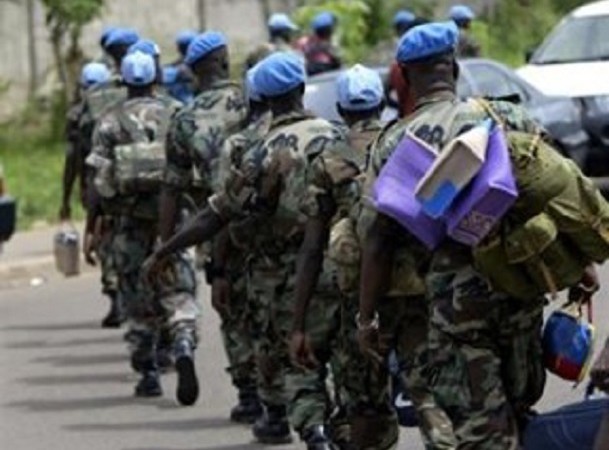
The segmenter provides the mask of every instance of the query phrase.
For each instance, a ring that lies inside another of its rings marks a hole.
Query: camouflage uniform
[[[249,151],[242,161],[241,171],[225,189],[210,200],[210,206],[223,217],[247,216],[253,233],[255,251],[250,264],[250,298],[254,313],[254,334],[259,366],[259,395],[266,405],[284,405],[290,401],[290,415],[292,424],[298,431],[326,423],[331,409],[326,387],[326,363],[330,358],[328,350],[338,326],[338,314],[340,298],[326,271],[321,277],[312,304],[319,305],[320,311],[311,311],[307,318],[307,328],[321,366],[319,370],[300,372],[290,365],[287,342],[292,328],[294,303],[295,269],[297,254],[302,243],[305,215],[302,209],[306,196],[306,175],[308,163],[312,158],[341,144],[344,139],[340,131],[322,119],[314,119],[302,113],[293,113],[274,118],[271,130],[263,144]]]
[[[106,110],[116,103],[126,98],[127,92],[125,88],[119,84],[119,80],[116,75],[110,82],[92,88],[84,93],[78,123],[81,144],[80,148],[83,162],[92,150],[92,140],[94,128]],[[112,231],[113,227],[112,218],[109,216],[102,219],[98,245],[96,250],[100,260],[102,291],[105,295],[114,296],[118,290],[118,277],[111,245],[113,238]],[[89,173],[86,178],[91,178]]]
[[[252,231],[249,226],[249,221],[243,220],[230,223],[228,231],[230,239],[231,252],[225,268],[231,285],[230,311],[226,314],[221,315],[222,322],[221,330],[224,346],[229,363],[228,371],[235,386],[239,389],[256,391],[256,365],[252,329],[252,319],[253,309],[248,299],[248,264],[252,241]],[[239,133],[233,135],[227,139],[220,156],[218,181],[216,191],[221,190],[224,184],[230,180],[231,171],[238,167],[243,156],[249,149],[260,143],[270,128],[271,120],[271,113],[266,113],[253,122],[245,129]]]
[[[175,255],[167,270],[153,286],[142,278],[140,270],[145,259],[153,253],[157,238],[158,220],[158,192],[135,192],[128,194],[121,193],[116,189],[113,172],[105,169],[108,161],[116,161],[115,148],[120,145],[127,145],[144,140],[148,142],[164,142],[172,110],[163,99],[151,97],[124,100],[108,110],[99,121],[94,132],[92,154],[87,161],[95,170],[94,183],[103,199],[103,211],[114,218],[112,246],[119,278],[119,293],[127,314],[135,345],[133,358],[143,362],[155,359],[154,351],[161,329],[166,325],[171,329],[173,338],[186,337],[194,342],[196,335],[196,322],[199,312],[196,302],[196,284],[192,264],[184,254]]]
[[[545,380],[540,345],[543,298],[533,296],[530,300],[518,300],[490,290],[489,284],[473,267],[471,249],[449,240],[431,254],[431,260],[425,257],[425,250],[403,229],[395,225],[396,239],[402,239],[405,244],[400,247],[411,253],[405,268],[418,273],[428,269],[426,280],[427,294],[430,304],[429,354],[431,362],[426,379],[432,387],[437,404],[451,419],[459,448],[499,449],[516,448],[518,444],[518,421],[527,409],[537,401],[542,392]],[[373,149],[368,180],[371,184],[408,129],[438,150],[458,134],[481,122],[487,115],[481,107],[459,102],[453,94],[443,93],[420,99],[415,114],[387,129]],[[508,128],[533,133],[537,128],[521,109],[507,103],[495,102],[494,109],[505,121]],[[416,391],[411,390],[413,401],[417,401]],[[373,210],[369,208],[368,213],[374,217]]]
[[[195,98],[193,102],[178,112],[172,120],[167,141],[167,167],[164,184],[191,198],[197,208],[202,208],[218,183],[220,154],[225,143],[226,138],[242,129],[246,116],[246,104],[240,88],[229,81],[219,81]],[[243,357],[236,349],[249,347],[249,342],[240,340],[244,335],[241,324],[237,319],[226,322],[226,317],[221,321],[226,353],[229,357],[230,370],[235,385],[249,382],[235,378],[244,375],[248,370],[247,356]],[[197,266],[209,250],[198,247]],[[234,279],[233,294],[240,297],[238,280]],[[239,272],[240,268],[231,266],[229,270],[232,279]],[[242,363],[244,367],[237,369]]]
[[[461,30],[457,47],[457,56],[461,58],[477,58],[481,56],[481,50],[480,46],[472,36],[466,31]]]
[[[295,49],[289,44],[282,40],[278,40],[273,42],[267,42],[260,45],[251,51],[247,56],[245,62],[245,70],[252,68],[255,65],[270,54],[281,51],[295,51]]]

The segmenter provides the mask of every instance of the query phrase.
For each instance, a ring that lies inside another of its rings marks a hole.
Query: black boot
[[[307,450],[334,450],[338,448],[333,445],[327,433],[324,425],[317,425],[306,429],[302,432],[301,439],[305,442],[307,446]]]
[[[257,419],[253,427],[253,434],[259,442],[266,444],[284,444],[292,442],[292,438],[289,424],[287,416],[287,409],[285,405],[271,405],[265,404],[263,410],[262,416]]]
[[[231,409],[230,417],[233,422],[248,424],[253,424],[264,412],[255,387],[250,387],[239,389],[238,398],[238,404]]]
[[[195,368],[194,357],[194,345],[191,339],[183,337],[179,337],[175,342],[174,347],[175,365],[178,378],[176,395],[179,403],[185,406],[190,406],[194,404],[198,398],[199,394],[199,386]]]
[[[109,295],[110,299],[110,308],[107,314],[103,319],[101,323],[102,328],[119,328],[124,321],[117,294],[113,293]]]
[[[135,391],[135,396],[147,398],[162,396],[163,392],[160,382],[160,375],[158,369],[154,360],[149,359],[149,360],[141,362],[141,371],[142,377],[136,386]]]

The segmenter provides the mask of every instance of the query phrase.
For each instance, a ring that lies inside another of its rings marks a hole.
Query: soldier
[[[342,64],[342,60],[337,49],[334,45],[332,41],[337,23],[337,18],[333,13],[325,11],[320,13],[313,18],[311,25],[314,34],[306,37],[299,41],[299,48],[305,56],[307,73],[309,75],[313,75],[325,72],[339,69]]]
[[[93,139],[93,151],[87,161],[94,169],[94,182],[97,195],[92,201],[90,215],[110,214],[114,217],[113,246],[119,278],[119,290],[125,306],[132,337],[131,365],[142,375],[135,389],[135,396],[153,397],[162,395],[156,352],[160,328],[167,323],[172,332],[174,357],[178,376],[177,399],[182,405],[192,405],[198,397],[198,384],[194,363],[194,351],[196,340],[196,323],[199,313],[195,298],[196,285],[193,266],[184,254],[175,255],[166,271],[153,283],[148,284],[141,276],[141,264],[152,252],[157,241],[158,219],[158,200],[164,166],[164,144],[171,116],[174,111],[153,94],[157,76],[157,65],[151,56],[140,51],[125,56],[121,68],[122,77],[128,91],[128,98],[111,107],[102,117],[96,127]]]
[[[118,295],[118,276],[115,269],[113,253],[111,248],[112,236],[112,217],[96,217],[96,222],[87,222],[85,230],[83,249],[86,261],[90,264],[96,264],[96,259],[92,254],[96,253],[100,261],[101,269],[102,292],[110,298],[110,309],[102,321],[102,328],[118,328],[123,321],[121,301]],[[83,103],[80,116],[78,119],[84,160],[92,149],[92,135],[96,123],[101,117],[106,109],[126,97],[126,90],[120,82],[120,75],[115,72],[110,80],[106,83],[98,85],[87,91],[83,97]],[[113,59],[115,70],[119,69],[122,59],[126,54],[129,47],[139,40],[139,35],[133,30],[122,28],[112,28],[104,40],[104,51]]]
[[[290,51],[294,50],[292,43],[294,34],[298,29],[297,25],[285,14],[279,13],[274,13],[269,19],[267,24],[269,35],[269,42],[262,44],[251,52],[246,59],[245,68],[250,69],[258,62],[270,54],[276,51]]]
[[[188,47],[192,41],[196,38],[197,33],[189,30],[179,32],[176,38],[176,46],[179,54],[179,58],[171,64],[167,65],[163,68],[163,84],[169,95],[184,104],[188,104],[193,100],[195,93],[195,82],[194,77],[190,69],[183,63],[187,53]]]
[[[214,267],[212,303],[222,319],[221,332],[229,363],[227,370],[235,387],[238,391],[238,404],[231,410],[230,417],[235,422],[252,424],[263,413],[257,390],[256,361],[254,337],[261,333],[254,330],[253,314],[254,308],[249,298],[249,288],[251,281],[251,276],[248,271],[254,236],[251,221],[247,219],[232,221],[223,237],[216,241],[214,256]],[[219,173],[216,191],[221,190],[226,183],[230,183],[231,172],[238,169],[243,155],[255,146],[261,144],[271,125],[271,115],[267,105],[262,99],[253,84],[254,69],[250,69],[246,76],[246,85],[249,102],[249,111],[246,126],[242,131],[231,136],[226,140],[219,162]]]
[[[363,351],[379,352],[379,313],[375,309],[389,288],[389,274],[402,269],[420,278],[424,275],[429,309],[429,364],[426,379],[431,386],[437,405],[450,417],[459,448],[504,449],[518,447],[520,421],[542,394],[545,380],[540,339],[544,299],[535,288],[524,292],[522,298],[491,288],[491,281],[474,266],[474,258],[477,250],[446,238],[435,251],[429,252],[409,233],[383,214],[377,213],[368,200],[365,207],[372,218],[363,251],[358,338]],[[417,100],[414,113],[384,130],[372,150],[367,182],[371,186],[407,130],[439,152],[456,136],[484,121],[490,116],[509,134],[518,132],[529,137],[523,151],[528,152],[541,134],[537,126],[520,107],[503,102],[494,102],[483,108],[479,102],[459,102],[455,92],[458,73],[455,52],[458,42],[458,30],[453,22],[422,25],[411,30],[402,38],[397,51],[397,58]],[[598,283],[589,267],[581,279],[581,285],[593,290]],[[535,205],[528,203],[520,208],[534,210],[547,204]],[[527,159],[523,156],[512,164],[517,169]],[[567,177],[559,181],[567,183],[574,179]],[[423,419],[428,418],[424,408]],[[415,391],[411,391],[416,402]]]
[[[161,237],[164,242],[174,233],[183,202],[188,201],[190,209],[204,208],[208,198],[212,193],[217,182],[219,157],[227,137],[242,129],[246,118],[247,110],[241,89],[229,79],[229,62],[226,38],[220,33],[211,31],[197,36],[189,46],[185,62],[192,70],[197,79],[201,93],[173,117],[167,140],[167,166],[160,204],[161,221],[160,226]],[[214,270],[213,261],[206,264],[207,278],[211,284],[219,283],[224,274]],[[223,321],[222,328],[225,335],[243,336],[240,323],[229,321],[236,328],[232,329]],[[250,385],[256,381],[232,378],[235,385]],[[229,363],[232,369],[240,363],[232,359]],[[230,374],[239,376],[244,370],[235,370]],[[233,355],[233,347],[226,348],[227,354]],[[211,256],[208,251],[199,258]],[[249,345],[247,341],[240,344],[246,347]],[[249,372],[250,378],[254,374]]]
[[[79,120],[83,106],[82,101],[79,101],[70,108],[67,115],[66,134],[66,139],[68,144],[66,154],[63,179],[63,191],[62,202],[59,214],[60,221],[67,221],[71,220],[71,213],[70,200],[74,184],[79,178],[81,203],[86,208],[86,197],[88,176],[85,171],[85,166],[84,162],[87,155],[81,141],[79,126]],[[111,75],[106,65],[99,63],[89,63],[83,67],[81,74],[80,89],[84,91],[95,88],[95,86],[107,83],[110,79]]]
[[[255,74],[255,85],[273,112],[273,122],[263,144],[247,152],[241,164],[241,168],[223,190],[210,199],[209,208],[200,213],[194,221],[164,245],[146,263],[146,269],[152,276],[163,266],[162,261],[175,250],[209,238],[222,229],[226,222],[243,214],[259,214],[255,230],[256,252],[249,271],[260,284],[252,287],[256,316],[256,329],[264,331],[257,341],[257,353],[259,357],[259,391],[265,407],[265,414],[254,426],[254,433],[260,442],[275,444],[291,440],[286,408],[289,401],[292,423],[311,449],[327,449],[330,443],[325,426],[331,406],[328,402],[325,384],[325,367],[302,372],[290,367],[287,340],[292,327],[294,300],[296,256],[302,243],[302,215],[300,208],[304,195],[304,177],[309,159],[344,144],[341,132],[324,120],[313,118],[304,112],[302,102],[305,75],[302,60],[292,53],[276,53],[262,61]],[[335,289],[327,281],[318,283],[316,295],[335,295]],[[325,323],[318,323],[319,327],[330,326]]]
[[[460,31],[457,49],[457,56],[463,58],[473,58],[480,57],[481,51],[480,46],[472,36],[470,32],[471,28],[471,23],[475,18],[476,16],[473,10],[469,7],[465,5],[456,5],[450,8],[449,15],[450,19],[454,21]]]
[[[333,435],[334,440],[352,441],[354,448],[388,448],[397,441],[397,425],[393,419],[394,428],[389,439],[385,436],[387,429],[379,425],[381,421],[375,421],[376,429],[369,427],[364,431],[368,443],[377,443],[386,438],[387,447],[364,445],[362,430],[363,412],[362,405],[377,400],[369,394],[377,387],[370,385],[375,378],[368,373],[359,373],[362,359],[356,349],[354,320],[357,302],[350,279],[353,261],[347,261],[352,255],[334,255],[332,247],[328,250],[328,258],[324,259],[324,254],[328,246],[328,236],[334,242],[345,223],[351,224],[350,217],[359,202],[360,190],[358,177],[367,159],[367,148],[381,128],[379,119],[383,106],[383,85],[378,73],[357,64],[340,76],[337,82],[338,101],[337,108],[349,128],[347,134],[347,147],[341,149],[340,153],[324,152],[316,157],[307,173],[305,189],[308,197],[304,204],[307,218],[303,245],[298,265],[295,297],[296,301],[290,348],[291,357],[298,367],[307,367],[327,364],[328,352],[321,352],[318,346],[333,347],[340,365],[335,382],[346,403],[346,414],[353,435],[348,437]],[[328,273],[338,279],[336,298],[342,300],[338,325],[339,342],[333,342],[325,336],[315,336],[319,331],[319,323],[332,322],[332,308],[327,299],[313,294],[322,272]],[[391,415],[391,406],[385,402],[374,413]],[[311,304],[311,297],[326,304]],[[377,441],[371,435],[375,433],[380,436]],[[346,263],[347,267],[342,267],[339,263]]]

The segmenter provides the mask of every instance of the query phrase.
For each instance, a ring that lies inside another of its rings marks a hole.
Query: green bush
[[[20,118],[0,126],[0,164],[3,165],[7,192],[18,199],[18,229],[26,229],[36,222],[56,222],[62,193],[62,179],[65,150],[65,143],[54,135],[52,121],[62,122],[59,118],[53,119],[47,114],[41,114],[35,106],[29,106]],[[73,197],[73,214],[75,219],[82,219],[84,215],[78,201],[78,186],[75,186]]]

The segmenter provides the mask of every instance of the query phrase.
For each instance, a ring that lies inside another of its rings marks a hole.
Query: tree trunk
[[[269,0],[259,0],[260,7],[261,9],[261,13],[263,16],[263,21],[265,24],[271,14],[271,6]]]
[[[38,61],[35,37],[34,10],[34,0],[26,0],[27,27],[28,49],[29,80],[28,96],[31,101],[34,97],[38,86]]]
[[[206,29],[207,25],[207,1],[205,0],[197,0],[197,15],[199,24],[199,29],[200,31],[204,31]]]

